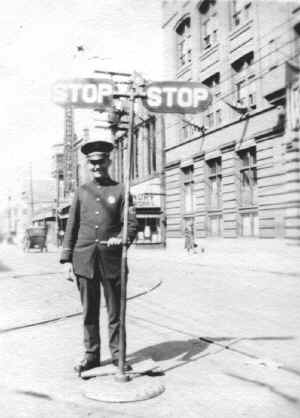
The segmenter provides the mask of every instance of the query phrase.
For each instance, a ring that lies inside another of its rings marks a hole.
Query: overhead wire
[[[290,44],[295,42],[295,39],[291,39],[283,43],[270,52],[265,55],[258,58],[252,62],[251,67],[260,62],[261,62],[273,54],[278,52],[285,56],[286,58],[286,60],[295,58],[295,56],[291,57],[286,56],[280,50]],[[294,17],[290,17],[281,23],[275,26],[269,31],[262,35],[256,38],[258,41],[266,37],[280,27],[285,25],[290,21],[294,20]],[[222,81],[216,85],[219,89],[223,85],[228,81],[233,79],[235,75],[231,75],[226,78],[222,79]],[[254,54],[257,54],[268,46],[270,41],[268,41],[262,45],[254,51]],[[214,104],[218,103],[225,98],[235,93],[235,88],[233,90],[221,98],[214,102]],[[182,123],[181,120],[166,126],[166,132],[170,128]],[[280,38],[284,32],[283,30],[281,33],[271,39],[274,41]],[[253,81],[259,79],[259,78],[254,79],[252,78],[250,83],[245,85],[250,85]],[[268,70],[266,73],[269,73],[269,68]],[[276,65],[280,66],[281,64]]]
[[[268,74],[270,73],[270,69],[268,68],[267,70],[261,73],[255,77],[253,77],[244,84],[244,87],[251,85],[253,82],[263,78]],[[231,96],[237,91],[234,87],[232,90],[222,96],[217,98],[213,103],[215,105],[225,101],[223,100]],[[292,60],[300,56],[300,51],[298,54],[292,55],[288,57],[283,61],[279,62],[276,67],[277,68],[281,66],[286,64],[288,60]],[[182,123],[182,121],[180,120],[166,126],[165,129],[166,131],[172,128],[173,127],[178,125]],[[262,58],[266,58],[268,55],[272,55],[270,54],[267,55]],[[290,41],[287,43],[293,42],[295,41]],[[282,47],[286,45],[287,44],[283,44]],[[220,82],[220,84],[218,86],[222,84]]]

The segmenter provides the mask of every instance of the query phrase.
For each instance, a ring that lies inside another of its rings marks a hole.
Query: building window
[[[267,54],[268,60],[268,69],[271,70],[277,67],[278,65],[278,59],[277,44],[277,40],[275,39],[271,39],[268,44],[268,50]]]
[[[220,126],[222,123],[222,113],[221,109],[217,109],[216,112],[216,127]]]
[[[220,209],[222,206],[222,168],[221,157],[213,159],[207,161],[208,171],[209,195],[209,209]]]
[[[293,61],[295,61],[299,66],[300,62],[300,23],[297,23],[294,27],[294,48],[294,57]]]
[[[157,168],[157,160],[156,162],[157,154],[156,156],[157,151],[155,130],[155,118],[151,117],[146,122],[144,126],[143,132],[144,134],[144,141],[146,144],[146,161],[147,161],[145,173],[146,175],[150,175],[156,172]]]
[[[216,8],[216,0],[206,0],[201,3],[199,8],[200,14],[201,36],[201,42],[202,50],[209,48],[214,45],[218,42],[218,22]]]
[[[188,139],[190,132],[189,126],[187,122],[185,122],[185,118],[183,117],[182,116],[181,127],[181,137],[182,141],[186,141],[184,140]]]
[[[191,62],[192,58],[191,39],[190,22],[190,18],[188,17],[180,24],[176,30],[177,38],[177,50],[178,64],[178,68],[180,68],[185,65]]]
[[[241,206],[249,206],[256,205],[257,201],[257,179],[256,156],[256,151],[255,147],[253,147],[239,152],[240,164],[240,171],[241,193]]]
[[[220,215],[211,215],[213,216],[209,216],[209,234],[211,237],[215,237],[222,236],[223,234],[223,227],[222,216]]]
[[[184,209],[184,213],[189,213],[194,211],[194,205],[193,184],[193,175],[194,171],[193,166],[189,166],[182,169],[183,181]]]
[[[182,116],[181,121],[181,138],[180,136],[181,141],[184,141],[190,139],[190,138],[199,134],[199,130],[198,130],[196,125],[198,125],[197,121],[195,121],[193,117],[185,115],[186,116]]]
[[[299,131],[300,127],[300,88],[298,84],[299,83],[294,83],[289,90],[289,101],[290,125],[291,129],[295,131]]]
[[[214,114],[215,113],[211,112],[206,115],[206,122],[205,126],[209,129],[212,129],[214,126]]]
[[[247,0],[233,0],[233,12],[232,16],[233,26],[235,27],[246,22],[247,21],[251,18],[252,10],[251,1]]]
[[[212,129],[221,125],[222,122],[221,117],[220,101],[219,97],[221,92],[220,91],[220,74],[221,73],[217,72],[202,82],[209,88],[212,95],[212,103],[204,113],[204,124],[207,129]]]
[[[253,65],[254,57],[253,51],[236,60],[232,65],[235,88],[235,96],[236,104],[253,109],[257,108],[256,107],[256,83]]]
[[[139,162],[139,129],[137,129],[134,133],[133,137],[132,148],[132,157],[131,172],[132,170],[131,177],[133,179],[137,179],[139,176],[139,169],[140,171]]]
[[[245,213],[241,214],[241,235],[244,237],[249,237],[258,236],[259,234],[259,227],[258,216],[256,212],[254,213]]]

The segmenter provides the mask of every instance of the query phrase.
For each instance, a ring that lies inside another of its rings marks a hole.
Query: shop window
[[[241,235],[244,237],[255,237],[259,236],[259,228],[258,217],[257,213],[247,213],[241,215]]]
[[[136,242],[138,244],[152,244],[161,243],[161,239],[160,218],[158,217],[142,217],[142,216],[137,218],[138,222],[138,229],[137,233]]]
[[[193,166],[189,166],[182,169],[183,181],[183,185],[184,205],[184,213],[194,212],[194,205],[193,184]]]
[[[233,26],[236,27],[244,23],[250,19],[252,14],[252,6],[251,1],[247,0],[233,0],[232,5],[232,9],[233,11],[232,16]]]
[[[208,169],[209,194],[209,209],[220,209],[222,205],[222,169],[221,158],[216,158],[207,161]]]
[[[176,29],[177,41],[177,48],[178,68],[179,68],[191,62],[192,58],[191,40],[190,19],[188,16]]]
[[[257,204],[257,179],[256,156],[256,151],[255,146],[246,150],[239,152],[240,164],[240,170],[241,192],[241,206],[251,206]]]
[[[218,21],[216,7],[216,0],[207,0],[202,2],[199,8],[200,14],[201,36],[201,44],[202,50],[207,49],[214,45],[218,42]]]

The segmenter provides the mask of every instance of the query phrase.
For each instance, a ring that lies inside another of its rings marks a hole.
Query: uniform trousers
[[[88,360],[100,359],[101,340],[100,335],[100,311],[101,287],[103,289],[107,312],[108,320],[109,346],[113,360],[118,360],[119,352],[120,313],[121,287],[121,278],[107,279],[101,274],[99,267],[99,256],[97,253],[95,261],[94,276],[91,280],[77,275],[77,285],[80,293],[80,297],[83,310],[83,327],[85,355]],[[126,333],[125,335],[125,349],[126,347]]]

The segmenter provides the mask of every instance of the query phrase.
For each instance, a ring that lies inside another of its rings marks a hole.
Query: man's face
[[[110,161],[109,157],[104,157],[106,158],[96,159],[88,159],[88,166],[91,173],[94,178],[94,179],[98,179],[103,178],[108,176],[108,169],[111,161]]]

